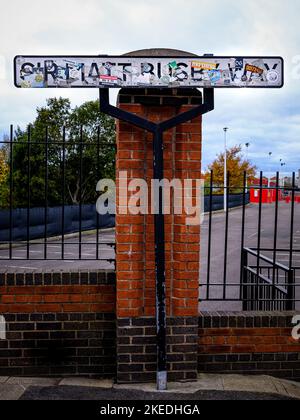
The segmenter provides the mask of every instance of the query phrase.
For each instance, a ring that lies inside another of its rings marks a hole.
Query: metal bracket
[[[214,109],[214,89],[204,89],[204,103],[163,122],[157,124],[131,113],[110,105],[109,98],[109,89],[99,89],[100,95],[100,111],[115,118],[132,124],[153,134],[153,159],[154,179],[161,181],[164,179],[163,132],[211,111]],[[157,389],[163,391],[167,389],[167,363],[166,340],[167,317],[166,314],[166,290],[165,267],[165,225],[164,221],[162,188],[160,188],[159,197],[159,202],[154,205],[160,210],[154,215],[155,223],[155,251],[156,273],[156,314],[157,336]]]
[[[120,109],[114,106],[110,105],[109,98],[109,89],[99,89],[100,107],[100,111],[122,121],[130,123],[140,128],[153,133],[157,131],[163,132],[173,128],[180,124],[184,123],[209,112],[214,110],[214,89],[207,88],[203,89],[204,103],[195,107],[172,118],[163,122],[157,124],[131,113]]]

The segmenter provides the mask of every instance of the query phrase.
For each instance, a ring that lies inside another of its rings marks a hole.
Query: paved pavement
[[[99,400],[126,400],[130,401],[135,400],[214,400],[276,400],[295,399],[300,400],[300,383],[287,381],[265,376],[215,375],[200,374],[197,382],[191,383],[170,383],[168,391],[163,393],[156,391],[154,384],[118,385],[109,380],[93,380],[85,378],[56,379],[38,378],[16,378],[0,377],[0,400]]]
[[[26,245],[13,247],[13,259],[8,260],[9,250],[0,248],[0,272],[31,272],[43,270],[48,272],[55,271],[68,271],[108,269],[114,269],[114,264],[106,260],[115,259],[115,253],[114,249],[115,237],[114,229],[109,229],[100,232],[98,241],[99,259],[96,261],[97,237],[95,232],[87,232],[82,235],[82,244],[80,248],[78,235],[66,235],[64,247],[64,260],[62,260],[62,246],[60,237],[48,239],[47,248],[47,260],[44,260],[45,248],[43,243],[38,244],[33,241],[30,244],[29,253],[31,259],[27,260],[27,249]],[[79,260],[79,253],[81,252],[81,260]],[[43,240],[38,241],[43,242]]]

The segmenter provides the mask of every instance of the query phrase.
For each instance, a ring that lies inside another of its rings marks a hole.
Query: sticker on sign
[[[184,87],[205,88],[282,88],[284,83],[284,60],[280,57],[139,57],[115,56],[16,56],[14,62],[15,85],[19,88],[119,88],[164,88]]]

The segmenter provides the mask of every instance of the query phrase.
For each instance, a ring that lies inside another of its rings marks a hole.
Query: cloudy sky
[[[223,149],[223,126],[229,127],[228,145],[251,143],[248,155],[258,167],[266,171],[277,171],[280,166],[279,162],[282,158],[287,164],[285,171],[299,170],[300,164],[300,33],[299,25],[300,11],[300,0],[249,0],[242,2],[231,0],[188,0],[182,2],[175,0],[65,0],[61,2],[51,2],[14,0],[9,2],[0,0],[1,9],[0,26],[0,138],[7,131],[10,123],[18,124],[22,127],[34,119],[36,107],[44,104],[47,97],[60,96],[69,97],[75,106],[87,100],[97,98],[98,90],[59,90],[47,89],[18,90],[13,86],[12,58],[17,54],[40,55],[120,54],[138,49],[159,47],[180,49],[198,54],[211,53],[218,55],[242,56],[253,55],[282,55],[286,64],[285,87],[280,90],[217,90],[215,111],[204,117],[203,143],[204,167]],[[269,158],[268,153],[273,151],[273,158]]]

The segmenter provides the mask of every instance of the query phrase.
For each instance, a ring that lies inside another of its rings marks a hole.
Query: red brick
[[[198,298],[198,290],[182,289],[184,290],[175,289],[173,292],[173,296],[175,297],[182,298]]]
[[[266,344],[262,345],[256,345],[255,348],[254,352],[261,353],[273,353],[284,352],[283,346],[277,345],[269,345]]]
[[[36,287],[22,286],[9,286],[11,287],[7,287],[7,294],[18,295],[18,294],[21,295],[27,294],[28,295],[34,295],[36,291],[37,288]]]
[[[111,313],[115,312],[115,302],[111,302],[113,303],[104,303],[92,304],[90,307],[90,312],[95,313],[95,312],[102,313]]]
[[[9,305],[9,313],[34,313],[35,311],[35,306],[32,304],[12,304],[14,305]]]
[[[63,312],[90,312],[90,306],[87,304],[63,304]]]
[[[118,291],[118,299],[129,299],[140,298],[142,296],[143,292],[142,290],[128,290],[124,291]]]
[[[143,313],[142,308],[134,308],[136,309],[128,308],[119,308],[119,306],[117,306],[117,315],[119,318],[138,317],[143,315]]]
[[[131,271],[118,271],[118,280],[128,280],[126,279],[135,280],[139,280],[143,279],[143,272],[135,271],[129,270]]]
[[[3,295],[1,296],[0,297],[0,302],[3,304],[7,304],[16,302],[15,301],[15,296],[13,295]]]
[[[185,308],[177,307],[173,307],[173,316],[183,317],[187,317],[189,316],[194,317],[198,315],[198,308],[191,308],[187,307]]]
[[[139,316],[152,316],[155,312],[155,265],[154,242],[154,216],[134,216],[117,214],[116,220],[117,262],[118,271],[117,276],[118,316],[122,317]],[[199,248],[199,227],[186,227],[186,216],[179,217],[170,215],[165,217],[166,278],[169,313],[175,316],[195,316],[198,312]],[[202,118],[198,118],[164,134],[164,149],[165,176],[170,179],[177,177],[184,179],[201,175],[200,165],[201,153],[201,132]],[[153,176],[152,160],[153,156],[153,135],[126,123],[120,122],[117,125],[117,142],[118,146],[117,179],[119,168],[127,169],[130,177],[143,177],[148,183]],[[121,108],[157,122],[165,120],[178,113],[193,107],[187,106],[178,109],[174,107],[149,107],[132,104],[120,104]],[[178,152],[173,156],[174,149]],[[173,161],[175,157],[176,161],[175,167]]]
[[[226,340],[225,337],[220,336],[218,337],[213,337],[212,340],[212,344],[215,345],[224,345],[226,344]]]
[[[17,295],[15,297],[15,302],[18,303],[37,303],[42,302],[42,296],[26,295],[21,295],[23,296]]]
[[[44,302],[47,303],[61,303],[65,302],[66,303],[70,302],[70,297],[71,296],[62,294],[59,294],[55,295],[45,295],[44,298]]]
[[[33,312],[44,313],[48,313],[63,312],[63,310],[62,305],[58,304],[41,304],[39,305],[35,305],[34,310]]]

